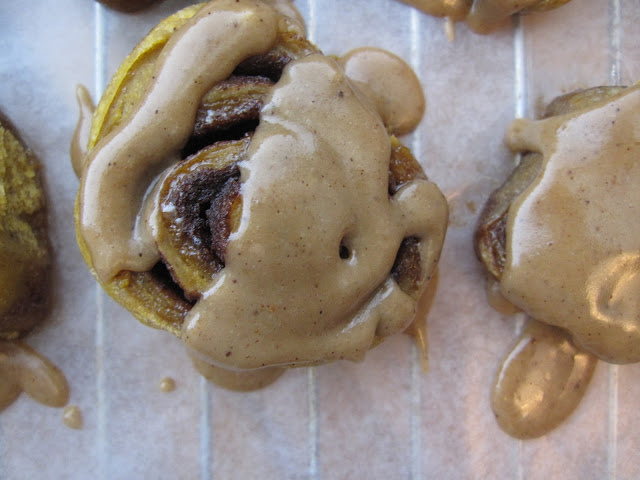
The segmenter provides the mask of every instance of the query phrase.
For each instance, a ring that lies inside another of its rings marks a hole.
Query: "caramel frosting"
[[[391,196],[389,192],[389,161],[391,153],[390,131],[408,131],[416,127],[424,109],[424,95],[415,74],[398,57],[378,49],[361,49],[338,59],[314,53],[289,63],[269,94],[260,113],[259,123],[240,162],[241,215],[226,244],[224,267],[210,279],[186,317],[179,334],[193,355],[195,365],[206,377],[236,389],[257,388],[279,376],[279,366],[308,365],[339,359],[361,360],[376,339],[404,330],[413,319],[418,298],[402,290],[390,274],[403,239],[415,238],[423,276],[427,280],[436,267],[446,230],[447,203],[435,184],[422,177],[409,181]],[[174,34],[162,51],[153,82],[129,118],[98,143],[86,160],[79,195],[79,235],[86,244],[97,279],[106,284],[122,270],[147,271],[160,259],[161,216],[176,212],[175,204],[160,195],[165,171],[179,162],[179,153],[191,132],[200,98],[216,83],[228,77],[236,65],[249,56],[268,51],[274,43],[279,22],[289,2],[272,2],[219,0],[205,5],[186,25]],[[235,378],[235,372],[251,372],[250,377]]]
[[[592,108],[538,121],[519,119],[512,124],[505,139],[512,150],[540,152],[544,158],[539,176],[514,202],[509,211],[507,227],[507,259],[500,286],[503,296],[538,320],[568,330],[579,346],[609,362],[624,363],[640,361],[640,304],[637,293],[640,286],[640,236],[633,222],[640,214],[640,166],[638,159],[640,140],[640,86],[634,86]]]
[[[420,83],[415,80],[415,75],[409,66],[401,59],[384,50],[371,47],[363,47],[352,50],[338,59],[339,63],[346,76],[359,90],[367,93],[368,98],[374,101],[375,110],[379,113],[386,127],[397,135],[402,135],[410,132],[416,127],[424,115],[425,107],[425,102]]]
[[[492,406],[499,424],[504,431],[517,438],[532,438],[541,436],[554,428],[566,418],[577,406],[585,393],[594,371],[597,361],[596,357],[576,347],[567,332],[560,329],[531,319],[519,337],[503,363],[497,375],[491,398]]]
[[[523,11],[554,8],[571,0],[440,0],[399,0],[428,14],[439,17],[446,17],[454,21],[465,21],[475,33],[488,33],[496,29],[510,16],[518,12]]]

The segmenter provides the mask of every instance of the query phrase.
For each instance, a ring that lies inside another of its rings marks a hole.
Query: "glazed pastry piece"
[[[550,104],[542,121],[516,120],[508,130],[506,140],[513,151],[523,153],[522,161],[502,187],[492,194],[480,216],[475,235],[476,253],[488,270],[491,296],[514,306],[534,319],[505,361],[496,383],[494,407],[504,429],[517,436],[535,436],[543,434],[559,422],[556,414],[545,417],[544,411],[562,411],[564,417],[577,405],[591,376],[596,359],[614,363],[640,362],[640,304],[635,293],[640,285],[640,238],[632,221],[640,212],[640,167],[638,163],[640,87],[599,87],[562,96]],[[532,339],[528,348],[554,354],[558,359],[565,358],[562,369],[547,361],[523,362],[525,337]],[[580,387],[564,390],[558,385],[566,386],[577,379]],[[515,382],[515,376],[531,379],[523,383]],[[528,405],[527,409],[515,407],[517,403]],[[521,384],[520,390],[505,385]],[[575,372],[565,366],[572,362]]]
[[[455,22],[464,21],[474,32],[484,34],[492,32],[504,24],[511,15],[518,13],[527,13],[544,11],[556,8],[569,2],[570,0],[455,0],[399,0],[403,3],[411,5],[427,14],[439,17],[445,17]]]
[[[96,0],[112,9],[123,12],[127,13],[131,13],[136,12],[149,7],[154,4],[159,2],[162,0]]]
[[[48,310],[51,257],[50,245],[47,233],[46,205],[39,164],[32,152],[25,148],[15,130],[4,117],[0,115],[0,410],[6,409],[24,391],[40,403],[52,406],[64,406],[68,397],[68,386],[63,374],[49,361],[19,339],[25,335],[44,319]]]
[[[76,211],[78,240],[88,265],[105,290],[144,323],[167,330],[182,339],[194,357],[194,364],[208,379],[233,389],[257,389],[276,379],[283,367],[313,365],[339,359],[361,360],[366,352],[386,336],[403,331],[411,323],[418,300],[436,267],[446,228],[448,205],[408,150],[393,135],[414,129],[425,110],[422,89],[411,69],[398,57],[378,49],[359,49],[339,58],[325,56],[304,38],[304,25],[289,1],[218,0],[184,9],[159,24],[124,61],[96,108],[82,175]]]

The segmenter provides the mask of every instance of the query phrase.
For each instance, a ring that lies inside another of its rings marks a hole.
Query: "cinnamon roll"
[[[615,363],[640,362],[640,304],[635,293],[640,283],[640,237],[633,226],[633,220],[640,211],[640,167],[637,161],[639,140],[640,86],[631,87],[598,87],[561,96],[549,105],[541,121],[517,119],[507,131],[507,142],[513,151],[523,153],[521,162],[504,184],[490,196],[480,217],[475,233],[475,246],[478,257],[487,269],[492,298],[502,305],[509,304],[526,313],[532,320],[503,364],[494,388],[493,404],[501,426],[510,433],[524,437],[538,436],[548,431],[569,415],[579,402],[590,379],[597,359]]]
[[[47,405],[59,407],[67,403],[68,395],[68,386],[64,375],[48,360],[20,340],[46,317],[49,305],[51,258],[51,249],[47,230],[46,200],[41,177],[41,167],[33,153],[25,147],[16,131],[6,118],[0,114],[0,410],[6,409],[24,391],[38,401]]]
[[[289,1],[218,0],[184,9],[157,25],[125,60],[99,102],[93,120],[86,158],[80,160],[82,175],[76,210],[78,241],[90,269],[106,291],[145,324],[171,332],[186,344],[198,369],[211,380],[230,388],[244,390],[262,387],[275,379],[285,367],[313,365],[339,359],[361,360],[367,351],[385,337],[404,330],[412,320],[417,302],[437,264],[447,224],[447,203],[406,147],[393,136],[415,128],[425,110],[422,89],[411,69],[399,58],[380,49],[358,49],[340,58],[325,56],[305,38],[303,20]]]
[[[105,5],[112,9],[122,12],[127,13],[131,13],[139,11],[149,7],[154,4],[158,3],[163,0],[95,0],[100,3]]]
[[[526,14],[528,13],[545,11],[557,8],[569,2],[569,0],[454,0],[400,0],[401,2],[412,6],[430,15],[446,18],[453,22],[465,21],[470,29],[477,33],[484,34],[490,33],[498,28],[512,15],[518,13]]]
[[[44,192],[41,179],[40,166],[32,152],[25,148],[15,130],[4,117],[0,116],[0,338],[7,340],[19,338],[29,331],[41,320],[48,305],[49,276],[51,263],[50,245],[47,233],[47,223]]]

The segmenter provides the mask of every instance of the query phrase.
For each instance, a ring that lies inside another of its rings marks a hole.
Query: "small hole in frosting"
[[[345,260],[350,258],[351,256],[351,251],[349,247],[345,244],[345,239],[343,239],[340,244],[339,249],[339,255],[341,259]]]

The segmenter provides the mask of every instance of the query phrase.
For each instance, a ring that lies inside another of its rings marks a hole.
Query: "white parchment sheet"
[[[502,142],[504,129],[515,115],[532,115],[552,97],[581,87],[640,81],[640,0],[576,0],[555,11],[521,18],[490,36],[478,36],[459,23],[454,43],[447,40],[442,22],[391,0],[295,0],[308,23],[310,38],[327,53],[339,54],[357,46],[372,45],[385,48],[404,58],[417,70],[427,97],[427,114],[416,132],[404,139],[451,202],[451,219],[440,266],[439,288],[428,320],[429,372],[421,371],[418,352],[408,336],[396,336],[369,353],[363,364],[342,363],[288,372],[270,388],[249,394],[231,393],[205,383],[194,371],[182,346],[171,335],[144,327],[100,290],[86,269],[75,242],[72,212],[77,186],[67,152],[77,117],[75,85],[82,82],[96,98],[127,53],[157,21],[191,2],[171,0],[132,16],[111,11],[89,0],[0,0],[0,105],[44,164],[55,253],[55,303],[51,319],[28,340],[66,373],[72,390],[71,401],[82,409],[85,427],[77,432],[62,425],[62,410],[41,406],[24,395],[0,416],[0,477],[4,479],[253,479],[445,479],[640,479],[639,365],[613,367],[600,362],[588,393],[574,415],[556,431],[538,440],[519,441],[505,435],[496,425],[489,404],[490,386],[498,364],[516,335],[517,321],[495,312],[485,304],[483,272],[472,251],[471,234],[478,212],[490,191],[499,185],[514,163]],[[166,394],[157,387],[163,377],[175,378],[176,390]]]

